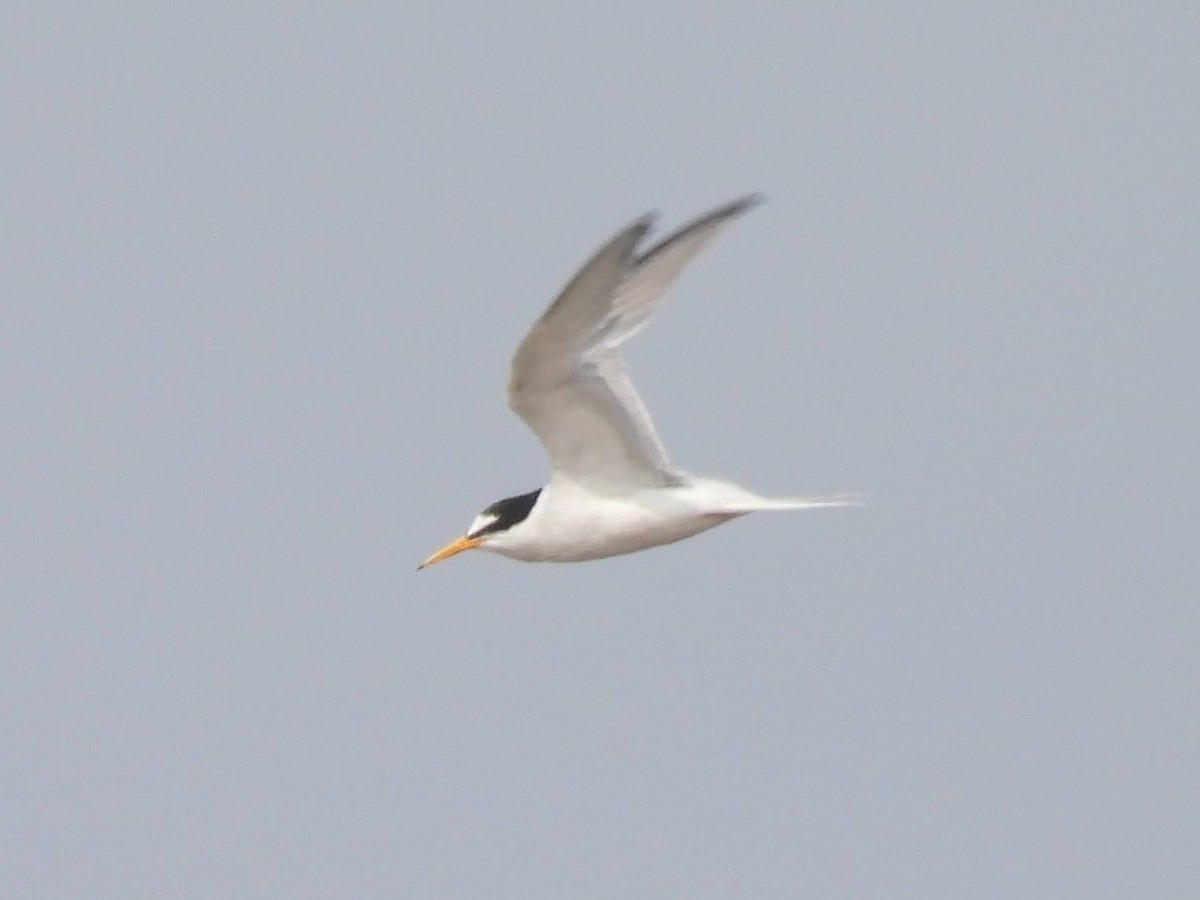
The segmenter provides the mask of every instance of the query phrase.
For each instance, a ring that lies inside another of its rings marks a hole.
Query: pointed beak
[[[483,539],[478,537],[469,537],[465,535],[452,541],[431,555],[418,566],[418,571],[436,563],[465,551],[476,547],[483,543]]]

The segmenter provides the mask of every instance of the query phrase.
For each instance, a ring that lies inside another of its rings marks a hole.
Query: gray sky
[[[1,332],[0,896],[25,898],[298,897],[1192,897],[1200,880],[1198,390],[1200,15],[1178,4],[1031,4],[999,13],[939,3],[838,12],[784,2],[708,8],[677,3],[357,4],[352,11],[263,5],[30,4],[4,15],[0,242],[6,311]],[[772,493],[869,490],[872,508],[748,518],[673,547],[598,563],[549,567],[472,553],[417,575],[413,567],[493,500],[538,486],[546,473],[541,449],[501,401],[512,346],[585,255],[630,218],[657,207],[667,228],[750,189],[771,201],[733,226],[683,278],[662,317],[628,349],[629,365],[677,462]]]

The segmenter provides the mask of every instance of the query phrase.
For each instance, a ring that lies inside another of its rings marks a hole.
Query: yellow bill
[[[419,570],[470,549],[478,546],[483,542],[482,538],[463,535],[449,543],[431,555],[418,566]]]

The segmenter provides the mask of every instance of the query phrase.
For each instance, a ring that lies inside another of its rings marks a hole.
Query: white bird
[[[642,254],[636,249],[655,218],[649,213],[620,231],[577,272],[520,343],[511,362],[507,403],[537,436],[547,452],[553,472],[546,487],[492,503],[475,518],[465,534],[436,551],[418,567],[422,568],[477,547],[523,561],[584,561],[628,553],[685,539],[750,512],[852,505],[853,497],[767,498],[727,482],[689,475],[671,466],[648,413],[628,377],[617,347],[644,327],[662,303],[667,288],[687,265],[729,221],[761,202],[759,195],[749,195],[716,209],[690,223]]]

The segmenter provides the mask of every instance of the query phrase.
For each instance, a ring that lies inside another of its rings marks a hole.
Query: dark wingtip
[[[681,228],[677,234],[684,234],[712,223],[720,222],[744,213],[764,202],[766,198],[765,194],[758,192],[753,192],[728,202],[699,217]]]
[[[747,211],[766,202],[767,198],[764,192],[756,191],[747,194],[733,201],[726,205],[725,210],[731,213],[738,213]]]
[[[650,210],[643,214],[635,220],[627,227],[627,231],[632,232],[636,232],[638,236],[635,244],[641,241],[641,239],[653,229],[659,218],[660,213],[656,210]]]

